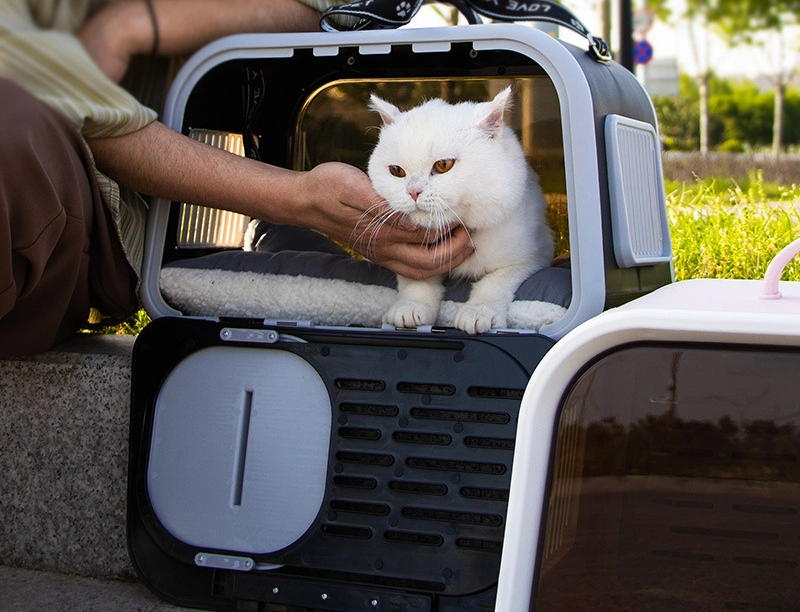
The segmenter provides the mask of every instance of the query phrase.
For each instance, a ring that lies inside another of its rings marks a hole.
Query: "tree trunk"
[[[700,141],[700,151],[702,155],[707,155],[709,151],[709,89],[710,73],[706,71],[698,75],[697,80],[699,89],[700,105],[700,111],[699,115],[700,119],[699,133]]]
[[[772,155],[776,159],[781,155],[783,147],[783,141],[782,137],[783,133],[784,103],[786,85],[780,74],[776,78],[773,130]]]
[[[598,17],[600,36],[611,45],[612,20],[611,17],[611,0],[599,0],[598,5]]]

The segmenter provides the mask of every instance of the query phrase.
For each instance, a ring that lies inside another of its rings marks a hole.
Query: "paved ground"
[[[136,582],[102,580],[0,566],[0,612],[177,612],[185,609],[172,606],[160,600],[141,584]]]

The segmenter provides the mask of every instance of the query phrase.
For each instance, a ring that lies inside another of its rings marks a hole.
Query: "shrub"
[[[730,153],[741,153],[745,152],[745,147],[739,140],[735,139],[728,139],[717,147],[717,152]]]

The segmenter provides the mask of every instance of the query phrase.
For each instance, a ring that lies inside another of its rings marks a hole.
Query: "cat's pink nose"
[[[415,202],[416,202],[418,198],[422,191],[422,189],[409,187],[407,190],[409,194]]]

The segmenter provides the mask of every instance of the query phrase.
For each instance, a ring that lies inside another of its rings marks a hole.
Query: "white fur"
[[[381,115],[383,123],[378,143],[368,163],[368,173],[376,190],[395,211],[408,215],[413,221],[435,233],[457,224],[469,229],[475,251],[468,259],[451,271],[451,275],[475,279],[469,299],[455,315],[455,325],[470,334],[506,326],[508,308],[519,285],[534,272],[549,265],[553,256],[553,239],[545,221],[546,203],[536,175],[526,161],[524,152],[515,134],[502,121],[511,94],[508,87],[490,102],[450,104],[436,98],[405,112],[373,95],[370,107]],[[398,277],[399,297],[385,313],[384,321],[399,327],[429,325],[436,321],[442,295],[442,278],[419,281]],[[444,173],[431,172],[436,161],[454,158],[452,169]],[[400,166],[405,173],[404,177],[393,176],[389,166]]]

